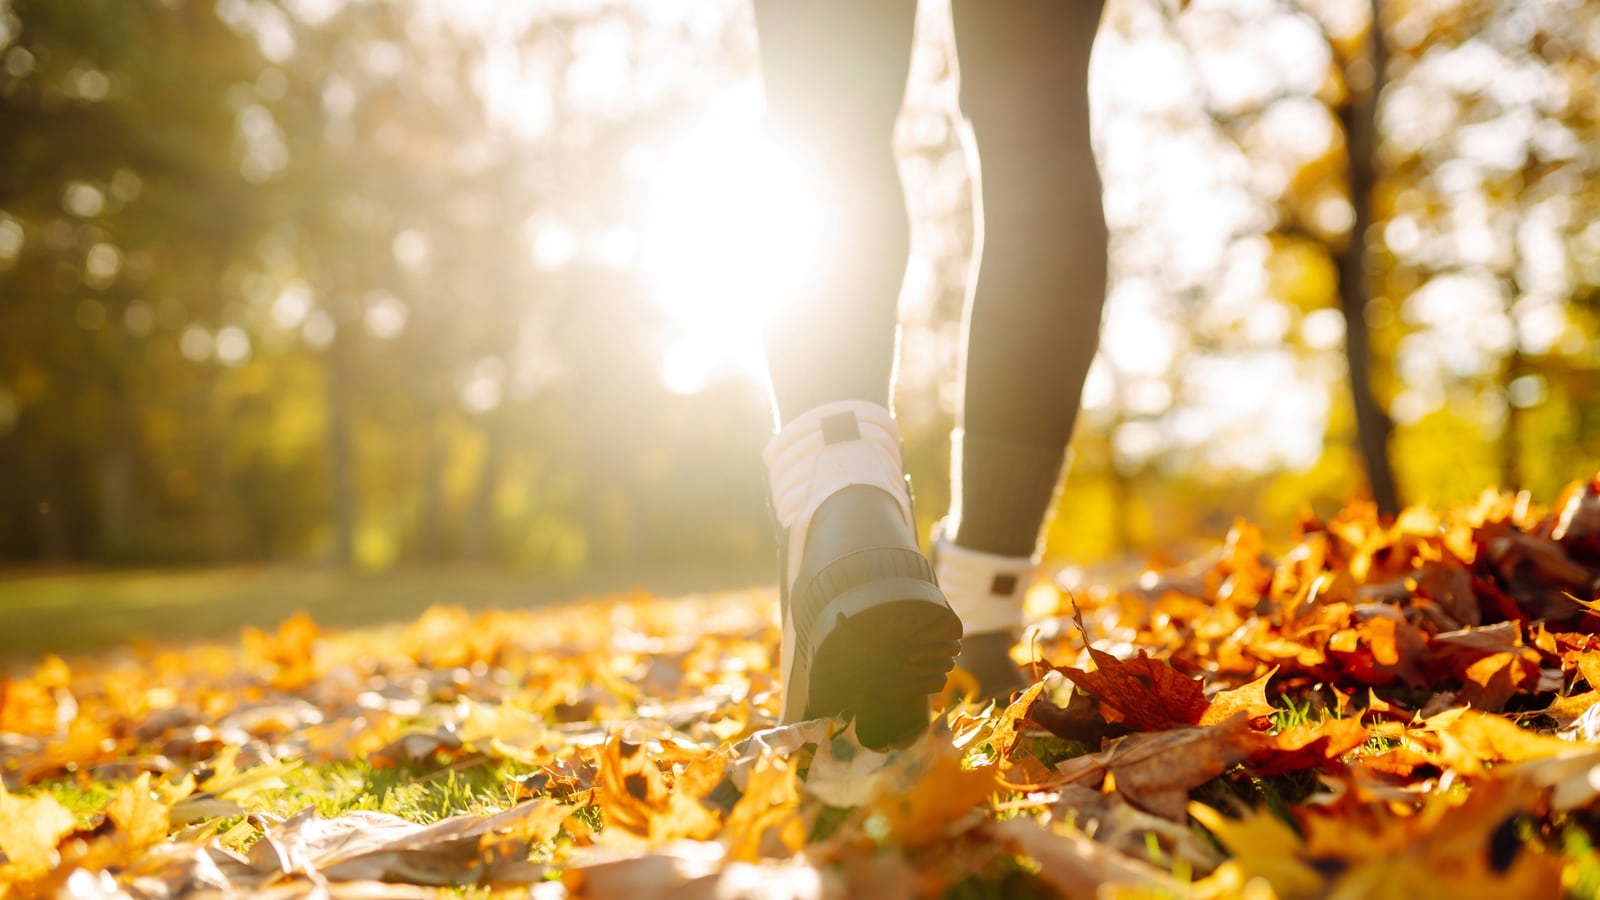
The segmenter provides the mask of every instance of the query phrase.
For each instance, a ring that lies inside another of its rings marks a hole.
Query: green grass
[[[1053,768],[1062,761],[1089,753],[1093,749],[1083,742],[1061,738],[1052,735],[1024,734],[1021,741],[1020,751],[1034,758],[1048,768]]]
[[[455,604],[470,608],[523,608],[550,602],[640,588],[671,596],[699,591],[733,589],[765,584],[771,577],[764,564],[718,570],[697,564],[655,566],[632,573],[621,571],[556,575],[486,567],[455,566],[367,572],[285,566],[37,572],[0,571],[0,666],[26,665],[42,653],[71,654],[147,639],[168,642],[233,636],[242,626],[273,627],[298,610],[307,610],[320,625],[339,628],[412,620],[432,604]]]
[[[1310,693],[1298,698],[1287,695],[1280,696],[1277,701],[1285,705],[1277,708],[1271,717],[1274,732],[1285,731],[1306,724],[1317,724],[1330,717],[1330,711],[1323,705],[1317,703]]]
[[[1575,900],[1600,896],[1600,855],[1595,848],[1595,836],[1578,822],[1569,822],[1560,832],[1560,851],[1566,859],[1566,896]]]
[[[239,802],[247,811],[286,818],[310,806],[327,819],[354,811],[370,811],[391,814],[423,825],[461,814],[486,814],[503,810],[515,802],[514,776],[526,773],[514,763],[483,763],[460,770],[449,768],[427,771],[411,767],[376,768],[363,760],[328,764],[300,766],[281,775],[281,786],[266,786]],[[31,790],[45,790],[86,822],[90,814],[103,808],[116,792],[118,784],[104,781],[63,778],[48,781]]]
[[[79,826],[88,826],[96,813],[103,809],[116,793],[117,785],[99,780],[62,779],[45,785],[43,789],[54,796],[56,800],[77,815]]]
[[[445,769],[427,772],[409,767],[375,768],[363,761],[304,767],[284,776],[285,788],[262,791],[247,804],[252,810],[285,817],[312,806],[324,817],[333,817],[352,811],[370,811],[391,814],[423,825],[456,815],[494,813],[515,803],[512,775],[522,774],[514,764],[482,764],[461,770]]]

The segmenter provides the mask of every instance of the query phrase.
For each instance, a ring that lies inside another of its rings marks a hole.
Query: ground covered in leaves
[[[1307,520],[1284,552],[1270,556],[1260,533],[1241,522],[1214,554],[1179,569],[1147,573],[1135,587],[1031,595],[1045,613],[1029,643],[1035,683],[1008,704],[967,703],[954,677],[926,736],[885,753],[862,748],[847,724],[826,719],[777,728],[776,630],[770,594],[611,598],[538,611],[471,614],[440,606],[405,628],[326,634],[304,615],[227,645],[125,649],[90,660],[47,659],[4,683],[0,703],[0,896],[163,897],[194,894],[358,897],[427,896],[437,892],[646,897],[1020,896],[1321,897],[1594,897],[1600,890],[1600,649],[1594,608],[1600,579],[1600,483],[1576,484],[1544,510],[1524,496],[1488,494],[1476,505],[1443,514],[1417,507],[1386,523],[1358,503],[1328,522]]]

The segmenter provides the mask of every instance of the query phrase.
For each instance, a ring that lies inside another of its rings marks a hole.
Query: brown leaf
[[[1587,723],[1596,717],[1594,711],[1600,702],[1600,691],[1590,691],[1557,698],[1546,708],[1535,712],[1539,715],[1546,716],[1555,721],[1558,732],[1576,732],[1582,740],[1593,740],[1588,736],[1583,734],[1574,726],[1581,722]]]
[[[1424,565],[1415,577],[1418,587],[1418,593],[1433,600],[1449,614],[1456,622],[1469,627],[1481,625],[1482,611],[1473,587],[1471,572],[1457,564],[1448,565],[1441,562],[1431,562]]]
[[[994,719],[994,726],[987,741],[992,744],[997,755],[1004,758],[1010,755],[1020,737],[1024,722],[1029,719],[1032,711],[1040,701],[1045,685],[1042,679],[1029,686]]]
[[[1563,670],[1569,670],[1575,669],[1594,690],[1600,691],[1600,651],[1587,650],[1585,651],[1574,651],[1563,655]]]
[[[1070,781],[1089,781],[1091,786],[1108,773],[1115,790],[1140,808],[1180,822],[1185,814],[1188,791],[1209,781],[1248,758],[1257,741],[1243,712],[1217,725],[1171,729],[1163,732],[1133,734],[1117,740],[1106,751],[1066,760],[1056,767]]]
[[[1153,659],[1141,650],[1137,658],[1125,662],[1092,646],[1080,611],[1075,609],[1074,616],[1089,653],[1097,668],[1092,672],[1064,666],[1055,669],[1101,703],[1102,713],[1108,722],[1125,721],[1137,731],[1157,731],[1199,723],[1208,706],[1201,680],[1183,676],[1164,661]]]
[[[1100,713],[1098,704],[1086,694],[1074,690],[1066,707],[1057,706],[1047,698],[1040,696],[1028,710],[1027,720],[1058,737],[1082,742],[1097,747],[1104,739],[1122,736],[1130,731],[1125,723],[1108,723]]]
[[[1382,754],[1360,757],[1351,764],[1371,772],[1398,778],[1411,778],[1417,769],[1433,765],[1433,761],[1427,756],[1405,747],[1399,747]]]
[[[1458,700],[1480,710],[1494,712],[1501,711],[1510,699],[1523,691],[1525,685],[1538,679],[1537,654],[1533,654],[1531,664],[1521,653],[1503,652],[1482,658],[1468,666],[1463,673],[1464,684],[1458,695]]]

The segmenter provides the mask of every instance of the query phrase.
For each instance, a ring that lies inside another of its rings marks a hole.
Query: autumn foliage
[[[1600,564],[1600,481],[1573,485],[1545,510],[1522,495],[1487,494],[1474,506],[1443,513],[1416,506],[1389,523],[1358,502],[1326,522],[1307,518],[1287,549],[1273,555],[1255,528],[1240,522],[1210,557],[1142,577],[1136,587],[1065,594],[1032,634],[1034,684],[1008,704],[967,703],[953,678],[932,729],[910,745],[881,752],[861,747],[847,723],[823,719],[778,728],[777,637],[767,593],[663,599],[625,595],[538,611],[471,614],[441,605],[406,627],[327,635],[304,615],[230,645],[126,648],[101,659],[47,659],[5,683],[0,702],[0,890],[6,895],[169,897],[202,892],[409,896],[452,885],[583,896],[894,896],[1033,890],[1070,896],[1545,897],[1589,891],[1600,788],[1600,640],[1595,636]],[[418,782],[491,771],[494,791],[422,822],[351,803],[273,814],[300,773],[342,764]]]

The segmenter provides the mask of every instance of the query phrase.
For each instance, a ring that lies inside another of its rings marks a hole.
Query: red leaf
[[[1204,697],[1202,680],[1183,676],[1164,661],[1151,658],[1143,651],[1133,660],[1121,660],[1091,646],[1080,612],[1075,609],[1074,617],[1083,633],[1086,647],[1097,668],[1092,672],[1069,667],[1056,667],[1059,671],[1101,704],[1102,714],[1108,722],[1125,722],[1137,731],[1160,731],[1199,723],[1211,703]]]

